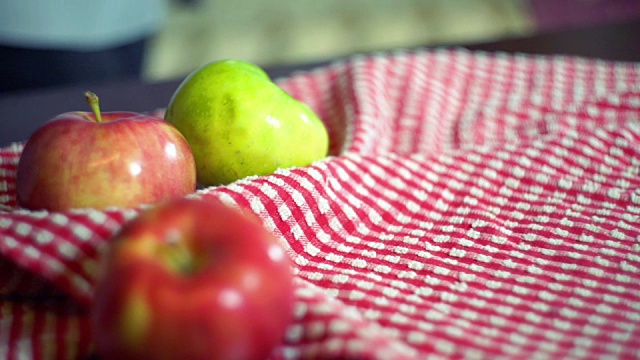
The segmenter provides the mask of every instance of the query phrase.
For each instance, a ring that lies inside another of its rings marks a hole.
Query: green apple
[[[328,155],[328,135],[325,125],[307,105],[295,99],[275,84],[261,68],[248,62],[233,60],[223,60],[205,65],[187,76],[174,93],[167,108],[165,119],[176,127],[187,140],[193,152],[196,164],[198,181],[205,186],[227,184],[247,176],[270,174],[281,168],[306,166]]]

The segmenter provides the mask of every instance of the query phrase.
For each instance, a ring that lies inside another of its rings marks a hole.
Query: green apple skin
[[[179,130],[187,140],[193,152],[196,164],[198,182],[206,186],[227,184],[248,176],[270,174],[281,168],[306,166],[327,156],[329,141],[326,126],[307,105],[295,99],[275,84],[261,68],[250,63],[236,60],[224,60],[205,65],[187,76],[174,93],[167,108],[165,119]]]

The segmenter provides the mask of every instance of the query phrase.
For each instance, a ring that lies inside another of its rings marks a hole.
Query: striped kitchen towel
[[[331,139],[330,156],[305,168],[282,169],[273,175],[247,178],[225,186],[204,188],[188,196],[205,200],[214,198],[254,211],[282,242],[295,265],[296,302],[293,319],[281,344],[272,353],[273,359],[322,358],[395,359],[411,358],[531,359],[570,358],[640,358],[640,64],[602,61],[576,57],[515,55],[440,49],[355,56],[315,70],[277,80],[281,87],[313,108],[327,124]],[[111,236],[141,209],[77,210],[56,213],[18,209],[15,197],[15,175],[23,142],[0,150],[0,359],[80,359],[91,351],[92,336],[88,328],[87,308],[91,305],[96,267]]]

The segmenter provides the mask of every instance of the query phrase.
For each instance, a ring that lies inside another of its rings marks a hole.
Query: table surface
[[[26,140],[34,130],[47,120],[60,113],[78,110],[89,110],[83,98],[84,91],[91,90],[100,96],[103,111],[125,110],[130,111],[148,111],[165,107],[181,79],[156,83],[145,83],[139,80],[120,81],[111,83],[77,85],[39,90],[26,91],[0,96],[0,115],[1,119],[0,148],[14,142]],[[640,62],[640,48],[638,41],[640,37],[640,19],[632,21],[586,28],[574,29],[522,38],[510,39],[493,42],[462,46],[470,50],[499,51],[513,53],[574,55],[608,60]],[[328,64],[331,60],[303,64],[272,66],[265,69],[272,78],[284,77],[296,71],[302,71]]]

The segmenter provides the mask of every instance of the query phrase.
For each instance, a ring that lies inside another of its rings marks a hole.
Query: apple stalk
[[[200,261],[184,243],[178,240],[168,240],[166,244],[158,248],[158,255],[163,258],[172,270],[181,275],[188,276],[197,272],[201,267]]]
[[[87,102],[90,106],[95,116],[96,122],[101,123],[102,121],[101,113],[99,105],[99,100],[98,96],[94,93],[90,91],[86,91],[85,94],[85,98]]]

